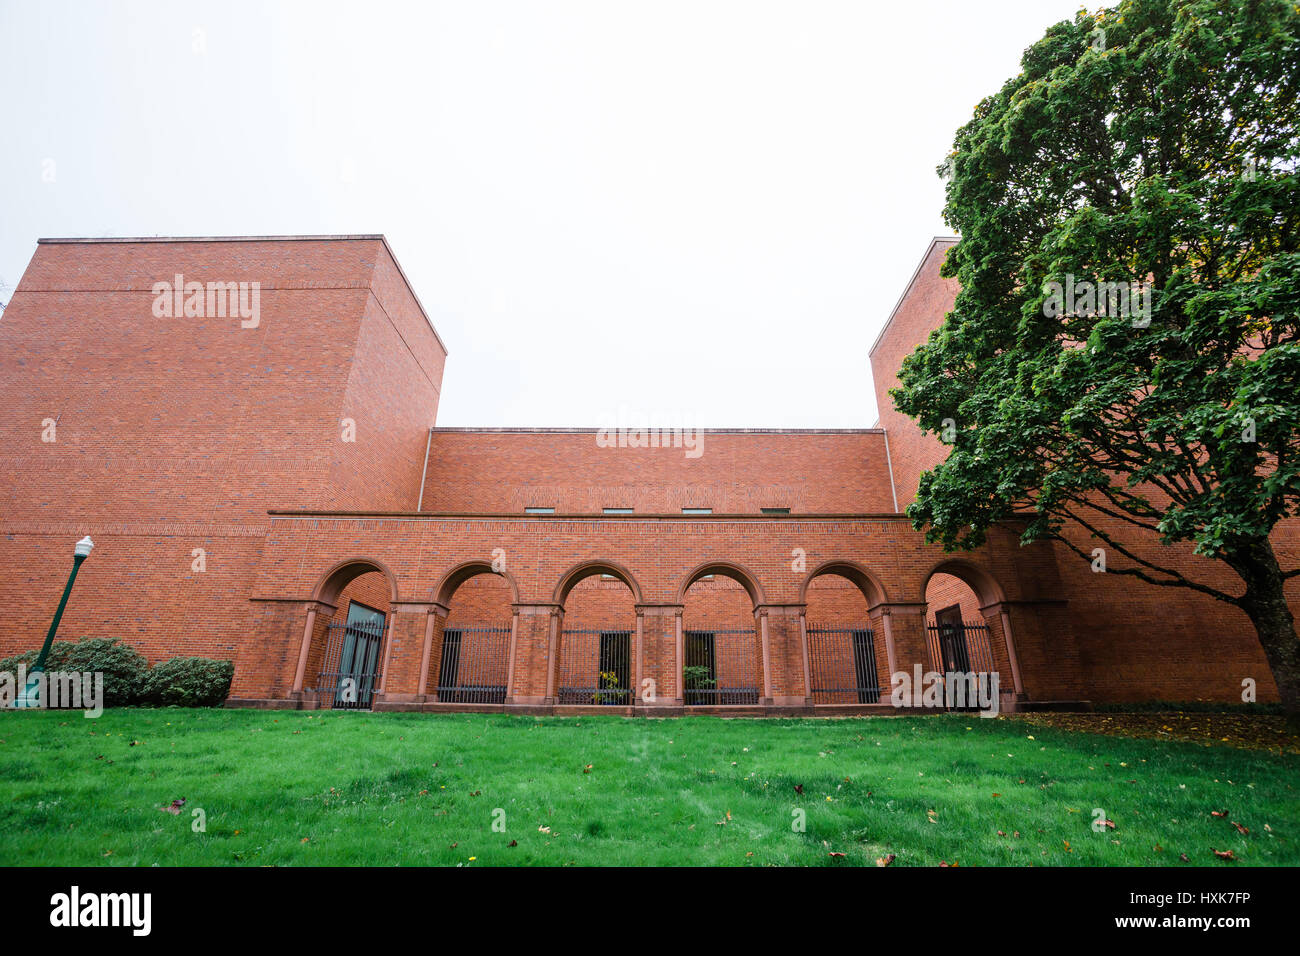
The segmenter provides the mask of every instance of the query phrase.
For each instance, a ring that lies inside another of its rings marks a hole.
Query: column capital
[[[776,616],[801,616],[806,614],[807,604],[795,602],[785,603],[769,603],[755,605],[754,612],[757,617]]]
[[[654,615],[682,615],[684,611],[684,605],[671,603],[644,603],[633,605],[637,616]]]
[[[903,616],[924,616],[927,609],[927,604],[923,602],[897,602],[887,603],[883,602],[869,607],[869,613],[878,613],[884,616],[896,615]]]
[[[563,605],[550,602],[512,602],[511,607],[513,613],[521,615],[542,615],[559,616],[564,610]]]
[[[403,601],[392,601],[391,606],[393,613],[429,614],[445,618],[449,614],[450,608],[435,601]]]

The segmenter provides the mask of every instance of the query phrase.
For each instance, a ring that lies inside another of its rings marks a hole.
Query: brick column
[[[435,602],[429,606],[429,610],[426,616],[425,630],[420,669],[417,685],[419,694],[426,700],[437,700],[436,691],[431,688],[431,681],[437,683],[437,668],[441,666],[441,650],[446,621],[449,613],[449,608]]]
[[[636,606],[639,640],[636,655],[637,686],[633,687],[636,706],[678,706],[682,704],[681,684],[682,664],[681,647],[683,606],[678,604],[644,604]],[[654,699],[645,699],[644,681],[648,679],[654,682]]]
[[[513,608],[516,620],[514,625],[513,642],[514,646],[507,705],[526,706],[538,706],[550,703],[554,694],[555,658],[558,647],[559,631],[562,618],[562,608],[552,604],[515,604]]]
[[[318,601],[310,601],[305,604],[306,620],[299,641],[299,649],[290,697],[301,698],[307,679],[311,654],[316,639],[322,635],[333,615],[337,609],[334,605]]]
[[[429,619],[433,613],[434,604],[422,603],[394,602],[391,608],[391,619],[383,653],[383,669],[376,703],[384,705],[422,703],[425,695],[420,679],[426,645]]]
[[[803,707],[809,703],[806,660],[807,656],[803,619],[806,612],[806,604],[772,604],[759,606],[755,611],[761,631],[764,672],[764,704],[785,707]]]
[[[914,683],[918,664],[922,674],[930,670],[930,665],[925,623],[925,604],[883,604],[878,606],[884,629],[887,654],[892,671],[882,682],[882,703],[892,697],[894,673],[905,672]]]

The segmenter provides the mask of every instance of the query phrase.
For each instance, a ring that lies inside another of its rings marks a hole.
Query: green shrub
[[[79,641],[54,641],[46,661],[46,671],[102,673],[104,682],[104,706],[120,706],[136,703],[139,699],[148,665],[146,658],[132,647],[116,639],[100,638],[86,638]],[[0,670],[17,674],[20,665],[25,665],[29,672],[40,654],[37,648],[0,660]]]
[[[145,703],[161,706],[220,706],[227,698],[234,670],[233,662],[195,657],[179,657],[158,663],[145,674],[142,697]]]
[[[75,642],[55,642],[46,666],[48,671],[102,672],[104,683],[104,706],[122,706],[139,703],[148,667],[147,659],[134,648],[116,639],[100,638],[88,638]]]
[[[29,672],[38,655],[38,650],[34,649],[25,652],[0,659],[0,673],[18,674],[20,666],[24,666]]]
[[[683,681],[685,689],[711,689],[717,682],[710,677],[710,669],[703,665],[692,665],[683,667]]]

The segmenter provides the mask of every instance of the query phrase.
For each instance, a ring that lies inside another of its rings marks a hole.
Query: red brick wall
[[[980,611],[980,603],[972,588],[958,577],[949,574],[937,573],[931,579],[926,588],[926,600],[929,618],[933,619],[936,613],[954,605],[960,605],[962,621],[982,623],[983,617]]]
[[[912,420],[897,411],[888,392],[898,385],[898,373],[902,360],[924,341],[930,332],[939,326],[952,306],[958,289],[956,280],[941,278],[938,273],[944,257],[955,241],[936,239],[926,252],[922,262],[869,356],[878,410],[878,424],[887,434],[899,509],[905,509],[914,499],[920,474],[947,456],[942,445],[933,435],[924,435]]]
[[[6,607],[0,654],[39,645],[63,586],[74,540],[90,533],[97,547],[82,569],[60,631],[61,637],[108,636],[125,638],[153,660],[185,653],[237,659],[234,693],[250,691],[286,666],[283,650],[258,647],[247,639],[256,618],[283,619],[284,610],[249,605],[269,509],[286,507],[415,508],[427,425],[434,421],[444,350],[380,238],[327,240],[52,242],[40,244],[0,323],[0,391],[7,413],[0,421],[0,485],[7,491],[0,515],[0,599]],[[260,318],[256,328],[241,328],[239,318],[157,318],[152,285],[179,273],[188,281],[260,282]],[[350,412],[358,423],[356,444],[341,442],[340,419]],[[42,441],[44,419],[57,419],[54,442]],[[204,549],[205,571],[194,571],[194,549]]]
[[[1238,698],[1243,676],[1258,679],[1261,700],[1275,695],[1257,642],[1241,612],[1203,597],[1097,574],[1059,545],[1020,547],[1014,532],[995,529],[987,546],[953,563],[894,512],[884,432],[705,431],[702,456],[688,459],[683,448],[601,448],[592,430],[427,430],[436,413],[445,351],[381,239],[42,243],[0,323],[1,450],[0,557],[0,654],[38,645],[64,583],[74,541],[89,532],[98,546],[82,570],[60,634],[122,636],[154,659],[190,653],[236,660],[235,697],[285,697],[292,686],[310,602],[339,562],[366,558],[387,571],[355,578],[338,596],[338,616],[353,598],[390,612],[388,691],[413,696],[436,686],[443,627],[512,626],[517,646],[514,680],[521,699],[545,696],[554,622],[570,630],[642,627],[641,665],[665,698],[675,696],[678,605],[683,630],[743,630],[719,640],[719,678],[765,685],[777,700],[801,700],[806,685],[799,611],[806,601],[809,623],[873,629],[879,674],[888,676],[884,634],[892,632],[898,668],[929,662],[922,609],[963,603],[963,616],[977,621],[993,590],[1008,600],[988,616],[990,655],[1008,683],[1003,609],[1009,614],[1026,693],[1033,699]],[[900,506],[942,449],[895,412],[886,395],[899,361],[943,317],[956,287],[936,277],[944,243],[935,244],[871,356]],[[180,272],[189,280],[260,281],[261,322],[242,330],[237,319],[156,319],[151,284]],[[504,554],[510,577],[471,577],[452,595],[445,623],[433,603],[443,577],[463,561],[492,561]],[[597,559],[630,573],[632,584],[589,576],[557,599],[557,588],[572,568]],[[810,573],[831,561],[851,563],[874,578],[872,609],[854,581]],[[559,636],[560,654],[581,684],[597,650]],[[691,573],[707,562],[730,563],[749,589],[722,573],[683,590]],[[431,610],[435,621],[428,680],[417,686]],[[1220,569],[1179,551],[1181,565],[1222,582]],[[1293,565],[1300,536],[1289,530],[1277,543]],[[426,441],[431,443],[422,507],[415,515]],[[319,668],[319,639],[308,646],[307,682]],[[555,506],[556,517],[523,516],[527,505]],[[57,442],[40,441],[45,418],[57,419]],[[713,507],[716,517],[682,517],[681,507]],[[602,507],[633,507],[636,516],[600,516]],[[762,507],[790,507],[789,517],[758,517]],[[342,441],[343,418],[355,421],[356,442]],[[963,597],[951,571],[981,593]],[[409,512],[389,517],[349,515],[345,511]],[[266,516],[286,508],[313,514]]]
[[[437,513],[521,513],[528,505],[555,507],[558,513],[600,514],[604,507],[632,507],[639,513],[679,513],[683,507],[711,507],[715,513],[759,513],[763,507],[789,507],[792,513],[890,513],[894,511],[882,433],[875,431],[810,432],[750,431],[705,431],[699,458],[687,458],[682,448],[611,448],[597,446],[598,430],[482,430],[434,429],[422,510]]]
[[[681,592],[691,573],[707,560],[730,562],[753,574],[752,586],[767,614],[772,696],[802,696],[804,680],[798,621],[784,610],[802,603],[807,576],[829,560],[851,560],[872,573],[898,610],[892,623],[895,641],[925,655],[922,617],[903,612],[922,603],[930,572],[946,558],[901,519],[785,518],[569,518],[558,516],[408,517],[281,517],[273,523],[255,596],[261,602],[307,598],[342,555],[368,558],[392,569],[401,601],[428,601],[447,572],[466,561],[489,561],[495,550],[504,553],[522,605],[542,611],[520,615],[521,650],[516,673],[516,688],[522,696],[545,696],[550,610],[558,586],[571,569],[598,557],[630,572],[643,606],[647,643],[642,653],[666,667],[674,660],[675,628],[649,609],[681,604],[684,629],[752,625],[754,600],[722,575]],[[1068,622],[1058,614],[1059,581],[1049,546],[1019,547],[1013,535],[995,533],[992,545],[966,559],[1002,584],[1006,592],[1031,696],[1054,699],[1080,695],[1082,686]],[[565,628],[636,628],[636,598],[622,582],[588,577],[563,600]],[[877,646],[879,672],[888,674],[879,611],[871,616],[860,591],[818,578],[807,590],[810,615],[859,625],[866,616],[881,639]],[[255,639],[260,645],[283,643],[296,648],[301,638],[301,616],[297,627],[270,618]],[[675,673],[662,669],[652,675],[664,696],[673,695]],[[463,615],[468,583],[451,600],[451,615]],[[285,669],[267,695],[284,695],[291,669]],[[807,559],[796,571],[789,556],[798,547]],[[418,692],[413,677],[394,692]],[[1047,632],[1054,636],[1049,649],[1042,639]]]

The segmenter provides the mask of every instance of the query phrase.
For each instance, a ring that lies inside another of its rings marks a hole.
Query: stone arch
[[[851,581],[859,588],[870,607],[889,602],[887,592],[882,581],[874,574],[855,562],[844,560],[831,560],[823,563],[809,572],[800,585],[797,603],[806,604],[808,588],[814,579],[826,575],[837,575]]]
[[[687,592],[696,581],[708,575],[722,575],[736,581],[745,589],[755,609],[766,603],[766,597],[756,575],[745,567],[737,563],[724,561],[710,561],[697,566],[683,580],[676,592],[675,604],[684,604]]]
[[[311,594],[311,601],[334,605],[343,589],[356,578],[366,573],[377,572],[383,574],[389,583],[390,593],[390,601],[396,602],[398,598],[397,578],[383,562],[376,559],[364,557],[352,557],[339,562],[334,565],[319,578]]]
[[[311,593],[294,679],[293,689],[295,696],[309,690],[319,706],[369,708],[375,692],[382,693],[391,645],[390,639],[393,623],[393,606],[398,600],[397,578],[388,566],[378,559],[356,556],[337,562],[319,578]],[[376,595],[375,601],[385,605],[381,608],[360,604],[353,598],[352,607],[360,606],[375,619],[371,622],[338,617],[342,609],[340,599],[355,580],[371,574],[380,574],[387,586],[386,602]]]
[[[960,579],[974,592],[982,607],[1005,603],[1007,599],[1006,593],[993,575],[973,562],[958,558],[943,559],[928,571],[921,582],[919,600],[924,604],[927,587],[930,581],[936,574],[947,574]]]
[[[508,696],[513,666],[512,652],[519,593],[517,581],[506,569],[496,570],[488,560],[474,559],[459,563],[443,574],[432,590],[434,608],[428,622],[417,692],[443,703],[492,705],[504,704]]]
[[[949,669],[944,641],[959,646],[958,658],[969,658],[969,665],[956,669],[1010,671],[1015,692],[1018,696],[1023,690],[1010,616],[1010,607],[1006,593],[994,575],[974,562],[960,558],[945,558],[934,565],[922,578],[919,599],[927,609],[927,641],[932,666],[939,671]],[[955,578],[974,596],[979,616],[973,621],[956,603],[947,608],[929,606],[930,585],[939,574]],[[951,616],[941,621],[946,610]]]
[[[626,568],[612,561],[596,560],[588,560],[573,566],[562,575],[553,593],[552,604],[562,606],[574,586],[584,579],[596,574],[608,574],[622,581],[631,590],[635,603],[639,605],[643,603],[643,593],[636,579]]]
[[[632,706],[637,685],[640,657],[640,620],[637,608],[643,603],[642,591],[634,576],[624,567],[611,561],[589,560],[576,564],[562,575],[553,592],[552,651],[548,659],[547,698],[560,706]],[[576,587],[581,583],[605,574],[619,583],[608,589],[605,582],[591,581],[590,586]]]
[[[491,574],[504,578],[510,587],[512,603],[518,603],[520,599],[519,587],[516,578],[507,570],[496,571],[490,562],[482,560],[469,560],[456,565],[444,573],[432,590],[432,598],[434,602],[447,608],[455,592],[465,581],[482,574]]]
[[[800,583],[797,601],[803,610],[802,639],[807,671],[806,687],[809,701],[815,705],[872,705],[880,703],[894,666],[894,652],[880,606],[888,604],[888,593],[879,577],[858,563],[842,559],[832,559],[815,566]]]

